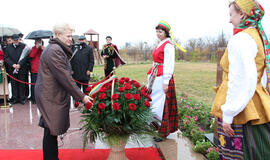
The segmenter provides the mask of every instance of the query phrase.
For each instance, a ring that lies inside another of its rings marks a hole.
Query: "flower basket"
[[[125,154],[125,147],[128,139],[128,135],[127,137],[113,137],[111,136],[107,138],[109,146],[110,145],[111,150],[109,155],[108,160],[127,160],[127,158]],[[117,139],[114,139],[115,138]]]
[[[147,135],[158,136],[155,127],[150,123],[155,121],[154,116],[151,110],[150,105],[151,98],[147,92],[147,89],[138,82],[125,77],[119,79],[111,77],[110,79],[96,86],[92,86],[86,90],[91,91],[89,95],[94,99],[93,105],[87,105],[81,108],[82,117],[81,124],[82,122],[83,138],[83,148],[89,142],[94,143],[98,138],[111,146],[119,145],[119,140],[128,139],[127,136],[136,141],[140,140]]]

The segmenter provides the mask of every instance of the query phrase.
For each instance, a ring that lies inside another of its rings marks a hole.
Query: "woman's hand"
[[[223,129],[223,130],[228,137],[232,137],[234,135],[234,131],[231,127],[231,124],[229,124],[224,122],[222,123]]]
[[[92,101],[90,100],[94,100],[92,98],[88,96],[84,96],[83,100],[81,101],[86,104],[87,103]]]
[[[163,88],[165,95],[168,91],[168,84],[163,84]]]
[[[91,73],[91,71],[87,70],[86,75],[88,75],[88,77]]]

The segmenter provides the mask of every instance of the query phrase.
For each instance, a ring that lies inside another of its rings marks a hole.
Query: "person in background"
[[[11,37],[12,36],[4,36],[3,40],[4,38],[4,43],[2,45],[2,50],[5,54],[5,50],[7,46],[13,43],[13,41]]]
[[[15,78],[21,81],[26,82],[26,76],[28,73],[28,69],[26,64],[28,60],[28,56],[27,56],[20,60],[20,58],[25,47],[25,44],[19,42],[19,36],[16,34],[12,35],[13,43],[7,46],[6,51],[5,49],[4,59],[7,64],[9,69],[8,73]],[[25,97],[26,89],[26,85],[17,81],[13,79],[11,79],[12,97],[10,103],[14,104],[18,102],[22,104],[25,104],[26,100],[26,95]]]
[[[83,34],[82,36],[79,36],[78,41],[79,39],[79,44],[77,44],[72,47],[73,53],[74,54],[70,62],[72,67],[72,75],[75,80],[80,82],[83,83],[88,84],[89,82],[91,72],[92,73],[94,65],[94,57],[92,48],[86,44],[86,38]],[[82,85],[79,83],[77,83],[77,84],[79,88],[83,88],[83,92],[85,93],[88,86],[86,85]]]
[[[20,33],[18,34],[19,38],[19,42],[24,43],[23,40],[23,38],[24,34]]]
[[[26,64],[27,66],[27,74],[25,74],[26,78],[25,76],[25,82],[29,82],[29,73],[31,70],[31,65],[30,58],[27,58]],[[29,96],[29,85],[27,84],[25,84],[25,96],[27,100]],[[19,38],[19,42],[25,44],[26,45],[23,40],[23,38],[24,34],[20,33],[18,34]]]
[[[155,124],[159,132],[161,137],[166,138],[169,134],[174,132],[178,130],[178,113],[176,96],[175,89],[175,85],[173,76],[174,72],[175,56],[175,49],[173,44],[170,39],[170,31],[171,27],[167,22],[161,21],[156,27],[156,33],[157,37],[160,41],[156,47],[152,54],[153,58],[153,64],[152,68],[148,72],[148,82],[147,86],[149,94],[152,99],[151,106],[152,110],[155,114],[155,118],[161,121],[161,124]],[[163,140],[161,138],[154,137],[154,141],[158,142]]]
[[[2,45],[2,50],[4,53],[5,54],[6,47],[11,44],[13,43],[13,41],[11,37],[12,36],[4,36],[3,39],[4,41]],[[4,64],[7,74],[9,70],[8,65],[5,61]],[[7,77],[7,82],[10,83],[10,77]]]
[[[229,4],[230,21],[234,28],[234,34],[229,41],[227,48],[220,62],[220,65],[223,70],[223,77],[221,85],[217,88],[217,92],[213,104],[211,112],[216,118],[217,129],[215,133],[215,141],[219,151],[220,159],[237,159],[254,160],[269,159],[270,155],[270,97],[267,90],[268,86],[267,70],[270,66],[270,45],[262,26],[261,21],[264,15],[264,11],[260,4],[254,0],[235,0]]]
[[[35,42],[35,46],[33,47],[32,48],[29,54],[29,56],[31,60],[31,83],[35,83],[36,82],[38,70],[40,57],[44,49],[44,42],[40,39],[36,39]],[[35,85],[31,85],[31,95],[30,99],[33,104],[36,104],[35,98],[35,94],[34,91]]]
[[[104,62],[104,73],[106,78],[113,70],[115,66],[116,69],[119,65],[124,65],[125,63],[121,58],[119,54],[118,49],[116,45],[112,44],[112,38],[111,36],[107,36],[106,39],[107,44],[104,45],[102,50],[101,53],[102,58],[103,56]]]
[[[70,125],[70,120],[69,113],[71,100],[71,96],[77,101],[81,101],[85,103],[90,102],[91,98],[87,96],[81,91],[73,80],[71,70],[70,60],[72,56],[71,43],[72,45],[72,34],[74,30],[69,24],[62,23],[64,24],[58,24],[53,27],[54,38],[50,39],[49,44],[44,50],[40,58],[39,65],[38,74],[36,83],[35,88],[35,98],[37,106],[41,113],[41,116],[39,126],[44,127],[43,146],[43,160],[58,160],[58,145],[57,136],[66,133]]]

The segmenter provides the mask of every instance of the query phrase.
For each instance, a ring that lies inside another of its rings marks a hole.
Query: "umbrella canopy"
[[[28,34],[25,38],[26,39],[44,39],[53,37],[53,32],[48,30],[36,30],[38,31],[33,31]]]
[[[7,36],[12,36],[13,34],[17,34],[21,33],[19,30],[11,26],[7,25],[0,24],[0,37]]]

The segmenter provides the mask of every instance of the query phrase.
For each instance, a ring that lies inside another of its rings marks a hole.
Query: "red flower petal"
[[[88,110],[92,107],[93,103],[91,102],[89,102],[85,104],[85,108]]]
[[[132,103],[129,104],[129,109],[133,111],[137,110],[136,109],[136,105]]]
[[[112,98],[113,100],[117,100],[119,97],[119,95],[117,94],[113,94]]]
[[[149,101],[145,100],[144,104],[146,107],[150,107],[150,105]]]
[[[76,101],[74,104],[75,108],[77,108],[79,106],[80,102]]]
[[[118,103],[114,103],[113,105],[113,109],[116,111],[120,110],[119,109],[119,104]]]

